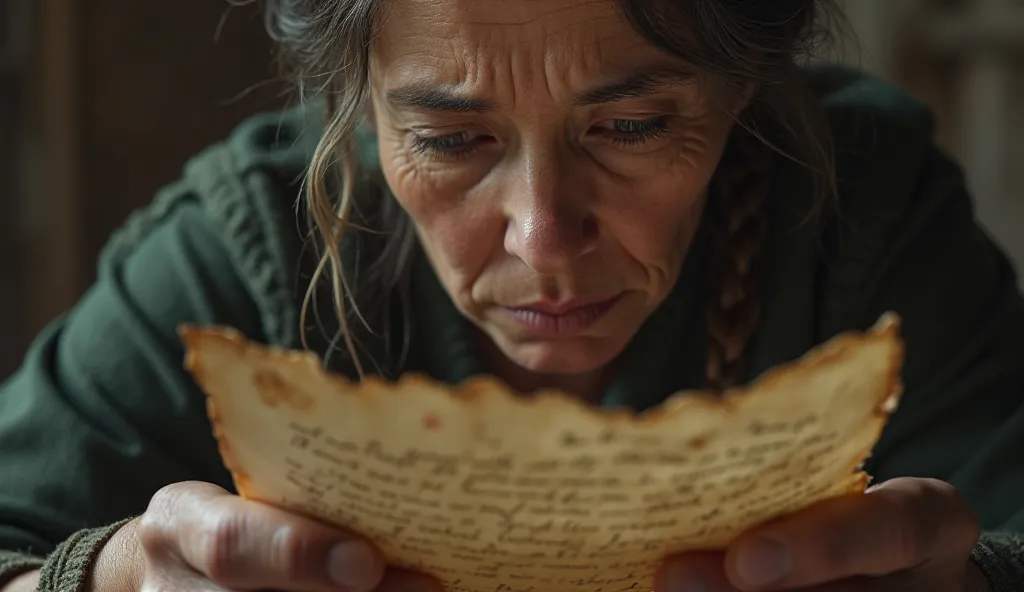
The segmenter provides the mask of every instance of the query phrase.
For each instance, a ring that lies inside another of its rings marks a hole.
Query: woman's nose
[[[579,258],[595,250],[598,238],[598,224],[590,208],[589,199],[579,193],[588,191],[583,187],[571,187],[550,164],[544,168],[530,167],[518,177],[518,181],[506,204],[506,209],[509,220],[505,238],[505,251],[517,257],[537,273],[554,275],[571,267]]]

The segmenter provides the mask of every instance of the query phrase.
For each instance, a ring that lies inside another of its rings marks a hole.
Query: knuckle
[[[145,551],[151,554],[166,549],[170,542],[172,530],[173,519],[176,514],[175,508],[182,495],[182,488],[180,484],[164,486],[153,495],[146,510],[139,519],[136,533],[140,544]]]
[[[926,512],[936,518],[948,513],[951,507],[956,507],[961,497],[958,490],[950,483],[932,479],[921,479],[916,482],[917,487],[913,490],[915,494],[908,502],[925,508]]]
[[[924,503],[929,494],[924,484],[919,483],[909,489],[907,495],[894,497],[892,501],[893,507],[892,518],[889,522],[891,547],[892,551],[903,565],[915,565],[926,553],[927,534],[929,518]]]
[[[300,581],[307,575],[309,558],[314,554],[311,545],[310,539],[302,534],[301,530],[293,525],[283,525],[274,532],[269,549],[270,554],[269,561],[270,566],[286,581]]]
[[[929,480],[927,485],[931,490],[931,497],[934,501],[930,505],[935,509],[926,516],[921,517],[931,529],[932,534],[937,540],[940,536],[950,541],[950,547],[956,546],[956,551],[969,550],[975,546],[981,534],[981,525],[979,519],[967,500],[954,485],[943,481]]]
[[[160,523],[167,523],[168,519],[178,516],[183,503],[193,491],[188,483],[175,483],[161,487],[151,498],[145,513],[150,516],[151,520],[160,521]]]
[[[190,489],[190,483],[172,483],[161,488],[151,497],[150,508],[154,507],[160,509],[173,509],[174,507],[183,496],[187,495]]]
[[[196,542],[197,568],[210,579],[219,582],[230,582],[244,575],[240,571],[240,556],[243,550],[244,533],[246,529],[244,516],[234,512],[223,512],[211,518],[201,531]]]
[[[921,479],[911,482],[904,495],[894,496],[891,500],[893,507],[889,522],[891,546],[892,552],[902,565],[911,566],[917,565],[928,557],[932,543],[945,517],[936,514],[940,507],[935,501],[943,496],[942,490],[948,486],[939,482]]]
[[[892,551],[899,560],[901,565],[915,566],[928,557],[929,545],[932,538],[930,532],[935,529],[920,515],[912,512],[904,515],[904,519],[893,521]]]
[[[140,545],[147,555],[152,555],[166,548],[167,543],[167,539],[164,525],[161,519],[156,516],[151,512],[148,511],[139,518],[136,534]]]

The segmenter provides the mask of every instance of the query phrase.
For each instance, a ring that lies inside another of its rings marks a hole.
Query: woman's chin
[[[542,374],[582,374],[597,371],[613,361],[620,353],[624,344],[617,344],[608,338],[581,338],[568,340],[523,342],[501,344],[504,355],[519,366],[531,372]]]

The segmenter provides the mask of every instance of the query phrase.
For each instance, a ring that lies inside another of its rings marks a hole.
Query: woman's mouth
[[[573,335],[584,331],[596,323],[610,311],[621,298],[620,294],[613,297],[587,303],[580,299],[571,300],[561,303],[536,303],[519,307],[506,307],[506,309],[519,325],[530,332],[553,335]]]

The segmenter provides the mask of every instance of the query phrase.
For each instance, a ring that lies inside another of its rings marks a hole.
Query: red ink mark
[[[423,427],[429,430],[434,430],[440,428],[441,423],[440,419],[434,413],[429,413],[424,416],[423,421]]]

